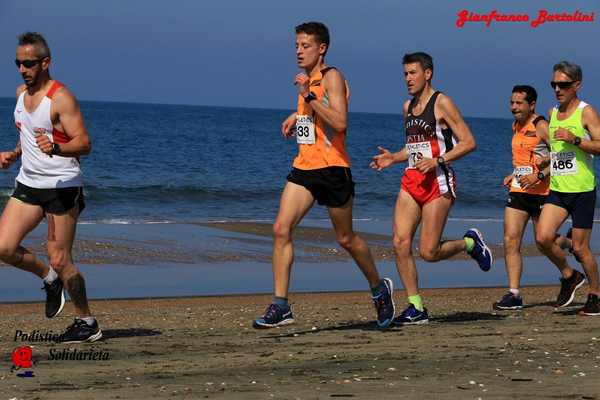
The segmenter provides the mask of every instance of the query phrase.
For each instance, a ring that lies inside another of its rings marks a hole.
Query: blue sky
[[[254,1],[152,0],[34,0],[27,2],[4,0],[0,3],[0,23],[2,27],[0,53],[5,55],[0,63],[0,97],[10,97],[21,80],[13,63],[17,35],[27,29],[45,33],[53,53],[52,75],[70,86],[80,99],[118,101],[279,108],[293,108],[295,101],[292,79],[296,72],[293,27],[304,20],[321,20],[329,26],[333,38],[327,61],[344,72],[352,88],[351,111],[398,113],[407,95],[402,76],[402,55],[407,52],[426,51],[434,57],[435,67],[434,86],[450,95],[466,116],[510,118],[507,107],[512,85],[525,83],[534,85],[540,94],[539,111],[545,112],[554,102],[549,83],[553,63],[565,59],[580,63],[584,72],[582,98],[600,109],[600,23],[598,14],[594,23],[547,23],[535,29],[526,24],[494,23],[488,28],[480,23],[471,23],[460,29],[456,27],[456,14],[463,9],[485,14],[496,8],[501,13],[525,13],[534,18],[540,8],[555,12],[600,12],[600,0],[538,1],[491,0],[469,1],[339,0],[294,2],[277,0]]]

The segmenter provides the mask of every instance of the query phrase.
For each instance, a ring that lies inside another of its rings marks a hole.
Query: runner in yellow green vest
[[[566,307],[573,301],[576,290],[585,283],[585,276],[568,265],[564,252],[554,243],[555,233],[570,215],[572,220],[572,244],[573,252],[582,265],[589,283],[589,293],[586,304],[579,312],[582,315],[600,315],[600,293],[597,263],[590,249],[590,243],[596,198],[593,154],[600,154],[600,117],[593,107],[578,99],[577,92],[581,87],[582,77],[581,68],[577,65],[563,60],[554,66],[551,84],[559,104],[550,110],[549,134],[551,151],[550,166],[551,177],[550,184],[550,192],[541,213],[536,231],[536,240],[540,248],[557,266],[562,274],[561,289],[556,302],[556,307]]]

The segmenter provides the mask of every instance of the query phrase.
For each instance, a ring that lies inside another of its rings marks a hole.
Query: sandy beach
[[[92,345],[56,345],[48,343],[33,343],[34,378],[21,378],[11,371],[10,354],[14,348],[28,343],[13,340],[17,329],[28,333],[34,330],[60,332],[69,321],[72,309],[69,303],[59,318],[50,321],[43,318],[43,303],[1,304],[0,340],[3,367],[0,373],[0,399],[139,399],[143,398],[298,399],[359,398],[442,399],[600,399],[600,330],[597,318],[576,316],[573,308],[556,313],[550,302],[556,295],[558,287],[528,287],[524,291],[529,306],[520,312],[511,313],[491,311],[491,302],[503,294],[503,289],[435,289],[422,292],[433,319],[428,325],[377,330],[373,322],[374,311],[366,292],[299,294],[291,296],[297,324],[271,330],[255,330],[249,324],[271,298],[267,295],[95,301],[91,303],[104,331],[104,339]],[[50,354],[64,353],[91,350],[109,355],[109,360],[51,360]],[[397,307],[404,306],[404,293],[396,291]],[[575,299],[580,305],[584,298],[584,288]]]

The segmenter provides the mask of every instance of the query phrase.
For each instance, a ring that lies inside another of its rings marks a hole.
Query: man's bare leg
[[[452,203],[452,199],[446,196],[442,196],[424,205],[422,211],[422,219],[419,249],[421,257],[426,261],[430,262],[434,262],[446,259],[466,250],[465,239],[442,241],[441,240],[444,229]]]
[[[560,227],[568,217],[568,212],[563,208],[549,203],[544,205],[536,226],[536,243],[540,251],[550,259],[556,265],[565,280],[570,278],[573,273],[573,269],[568,264],[565,253],[556,242],[556,233]]]
[[[352,196],[347,203],[340,207],[328,207],[328,211],[336,234],[336,238],[338,242],[344,249],[348,251],[366,278],[371,288],[377,287],[380,281],[380,277],[374,262],[372,255],[368,246],[364,240],[353,231],[352,214],[353,200]]]
[[[389,327],[393,320],[395,313],[395,306],[393,300],[393,282],[388,278],[381,280],[371,253],[367,243],[358,235],[353,230],[352,214],[353,200],[352,196],[346,204],[340,207],[328,207],[328,211],[336,234],[336,239],[341,246],[350,253],[352,257],[361,270],[368,282],[377,313],[377,323],[379,327],[384,328]]]
[[[36,275],[42,279],[46,277],[49,271],[48,266],[43,262],[37,258],[28,250],[20,245],[25,236],[35,228],[42,220],[44,215],[41,207],[28,204],[11,197],[8,201],[0,218],[0,259],[4,262],[22,270],[30,272]]]
[[[83,277],[73,262],[71,253],[76,231],[76,226],[79,213],[78,207],[75,207],[64,214],[47,214],[48,226],[48,256],[50,264],[58,274],[69,294],[75,309],[76,315],[81,318],[90,317],[91,315],[88,303],[84,279]]]
[[[408,297],[418,295],[418,276],[416,266],[412,252],[412,243],[414,235],[421,218],[421,209],[414,199],[406,192],[401,190],[397,199],[394,212],[393,239],[393,244],[396,256],[396,265],[402,282]]]
[[[530,216],[526,211],[520,210],[506,206],[504,218],[504,241],[505,261],[510,290],[518,290],[520,287],[520,280],[522,273],[522,256],[521,252],[522,238]]]
[[[276,297],[287,298],[289,289],[290,273],[294,257],[294,253],[292,239],[292,232],[313,205],[314,199],[311,193],[304,187],[288,181],[281,195],[279,212],[273,227],[273,233],[274,239],[272,264],[274,283],[274,293]]]
[[[592,231],[592,229],[587,229],[573,228],[572,233],[572,245],[574,254],[577,256],[585,271],[589,286],[589,293],[600,296],[600,291],[598,273],[598,268],[596,260],[591,251],[590,246],[590,242]]]

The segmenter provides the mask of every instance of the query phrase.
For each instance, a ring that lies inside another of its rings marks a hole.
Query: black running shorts
[[[565,209],[570,215],[572,219],[572,227],[582,229],[592,229],[596,199],[596,192],[594,188],[594,191],[575,193],[570,193],[556,192],[551,190],[546,201],[546,203],[555,205]]]
[[[82,187],[73,187],[49,189],[44,189],[32,188],[17,181],[16,187],[12,197],[25,203],[42,207],[45,213],[56,214],[64,214],[77,205],[79,206],[79,213],[81,213],[85,207],[85,205]]]
[[[324,168],[311,170],[301,170],[294,167],[287,177],[288,181],[302,186],[309,190],[319,204],[329,207],[340,207],[346,204],[355,193],[354,189],[355,183],[353,182],[351,172],[349,168],[341,167],[328,167]]]
[[[546,200],[547,196],[545,195],[540,195],[518,192],[510,192],[506,202],[506,207],[507,207],[527,212],[531,217],[536,217],[540,215],[543,206]]]

